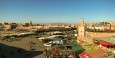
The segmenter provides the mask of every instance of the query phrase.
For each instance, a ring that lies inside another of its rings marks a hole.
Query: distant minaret
[[[29,26],[32,26],[32,21],[30,21]]]
[[[84,20],[81,20],[79,25],[78,26],[78,36],[85,36],[85,27]]]

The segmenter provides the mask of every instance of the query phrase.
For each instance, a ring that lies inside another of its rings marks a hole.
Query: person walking
[[[11,55],[14,55],[14,52],[12,51],[10,51]]]
[[[5,55],[3,53],[2,58],[5,58]]]

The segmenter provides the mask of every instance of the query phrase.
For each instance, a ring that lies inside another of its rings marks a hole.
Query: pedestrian
[[[9,52],[12,54],[10,55],[14,55],[14,52],[13,51]]]
[[[3,53],[2,58],[5,58],[5,55]]]
[[[31,44],[30,45],[30,50],[33,48]]]

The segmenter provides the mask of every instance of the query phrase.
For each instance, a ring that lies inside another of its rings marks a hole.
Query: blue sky
[[[34,22],[35,23],[78,23],[80,19],[84,18],[85,22],[91,22],[108,21],[114,21],[115,19],[115,1],[113,0],[0,0],[0,22],[17,22],[22,23],[31,21],[30,20]]]

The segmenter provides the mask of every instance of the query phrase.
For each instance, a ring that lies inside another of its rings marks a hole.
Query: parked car
[[[51,47],[51,44],[49,43],[45,43],[44,46],[49,47]]]
[[[49,43],[54,44],[63,44],[63,40],[52,40],[54,41],[50,41]]]

